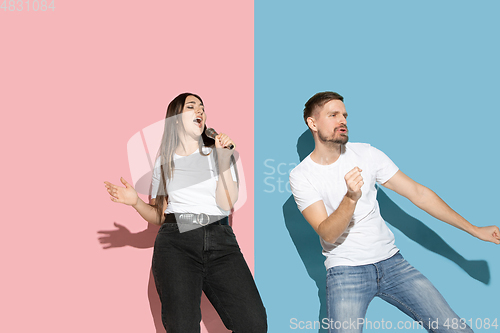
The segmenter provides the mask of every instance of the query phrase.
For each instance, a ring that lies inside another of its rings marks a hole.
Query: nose
[[[202,116],[204,111],[202,108],[199,108],[195,110],[195,116]]]
[[[346,117],[342,114],[340,114],[340,118],[339,122],[342,124],[346,125],[347,121],[346,122]]]

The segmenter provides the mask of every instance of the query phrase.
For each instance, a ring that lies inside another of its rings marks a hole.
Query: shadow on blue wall
[[[454,262],[473,278],[485,284],[490,284],[490,273],[488,263],[483,260],[468,261],[450,246],[436,233],[419,220],[409,215],[398,206],[379,188],[377,196],[382,216],[385,221],[425,248]],[[319,237],[314,230],[303,217],[296,205],[293,196],[290,196],[283,206],[283,214],[286,227],[310,278],[314,280],[318,289],[318,297],[320,304],[319,322],[326,317],[326,273],[324,263],[325,258],[322,254],[322,249],[319,241]],[[297,144],[297,152],[301,161],[314,150],[314,139],[308,129],[299,138]],[[327,331],[320,328],[319,332],[323,333]]]

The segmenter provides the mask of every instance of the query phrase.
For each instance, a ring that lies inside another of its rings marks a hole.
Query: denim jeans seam
[[[158,294],[162,303],[162,320],[164,327],[174,325],[180,328],[199,326],[197,311],[196,319],[188,312],[181,310],[186,309],[198,311],[200,306],[191,301],[187,302],[182,293],[170,293],[176,287],[166,282],[175,280],[181,287],[186,288],[186,295],[192,295],[191,291],[201,292],[205,290],[210,296],[209,300],[216,309],[225,325],[238,330],[252,329],[252,324],[257,323],[259,327],[264,325],[265,319],[265,308],[261,311],[262,301],[257,290],[252,289],[250,283],[255,284],[250,271],[246,274],[236,274],[232,265],[242,266],[245,262],[234,236],[230,237],[229,229],[224,231],[217,225],[195,229],[182,234],[178,232],[172,233],[159,233],[155,242],[152,264],[153,268],[153,274]],[[215,271],[214,266],[223,269],[226,273],[241,277],[245,281],[243,285],[239,284],[237,278],[230,281],[224,281],[224,276],[217,274],[220,270]],[[241,309],[234,297],[244,289],[248,300]],[[188,269],[196,266],[196,270],[187,275]],[[166,226],[161,230],[173,230],[172,226]],[[254,315],[250,317],[244,309],[250,311]],[[192,328],[181,332],[196,332]],[[183,267],[181,275],[176,267]],[[232,255],[236,252],[240,255],[237,257]],[[192,279],[193,283],[188,283]]]
[[[411,312],[415,317],[419,319],[419,320],[422,324],[426,330],[430,331],[435,332],[431,327],[429,327],[426,325],[424,320],[410,307],[405,303],[401,301],[392,295],[384,293],[379,293],[379,295],[382,295],[388,297],[392,299],[403,306]]]
[[[205,283],[206,287],[212,290],[212,293],[211,293],[216,300],[218,304],[216,311],[220,311],[219,310],[224,312],[225,316],[230,322],[229,325],[230,323],[229,327],[233,327],[234,325],[231,317],[224,307],[222,303],[216,293],[211,287],[210,284]],[[228,325],[227,326],[225,322],[224,325],[229,330]],[[213,304],[212,305],[214,304],[211,300],[209,301]],[[222,316],[219,315],[221,318],[222,320]]]

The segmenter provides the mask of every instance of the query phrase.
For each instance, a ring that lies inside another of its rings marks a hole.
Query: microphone
[[[205,133],[207,136],[208,137],[215,140],[215,137],[219,134],[212,128],[207,128],[205,131]],[[231,143],[229,147],[225,147],[231,150],[234,149],[234,145],[232,144]]]

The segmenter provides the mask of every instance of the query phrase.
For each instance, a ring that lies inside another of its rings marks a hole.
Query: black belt
[[[169,214],[165,214],[165,219],[164,223],[178,223],[193,224],[197,224],[203,226],[214,223],[221,225],[228,225],[228,217],[224,215],[210,215],[203,213],[195,214],[197,213],[171,213]]]

